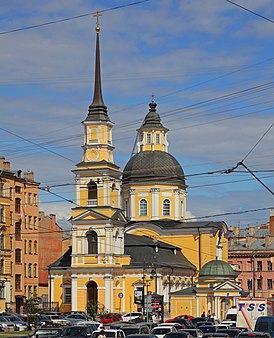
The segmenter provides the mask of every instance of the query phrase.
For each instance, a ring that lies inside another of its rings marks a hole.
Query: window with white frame
[[[147,216],[147,201],[145,199],[141,199],[140,201],[139,210],[139,215],[142,216]]]
[[[71,304],[71,286],[66,285],[66,286],[63,287],[63,300],[64,304]]]
[[[5,210],[4,206],[0,206],[0,223],[5,223]]]
[[[160,144],[160,133],[156,133],[156,144]]]
[[[170,201],[169,199],[165,199],[163,202],[163,216],[170,216]]]
[[[147,144],[151,144],[151,133],[147,133],[146,138],[146,142]]]

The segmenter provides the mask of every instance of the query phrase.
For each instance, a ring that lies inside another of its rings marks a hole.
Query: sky
[[[274,9],[272,0],[236,0],[237,6],[226,0],[149,0],[133,5],[134,0],[50,0],[43,2],[32,0],[11,0],[0,2],[0,41],[1,45],[0,62],[0,156],[11,162],[12,170],[32,171],[41,187],[50,187],[50,192],[40,190],[40,211],[56,214],[59,225],[69,227],[68,219],[73,205],[65,200],[74,198],[74,176],[71,170],[82,160],[83,128],[81,122],[86,118],[93,94],[95,44],[95,18],[92,13],[102,10],[100,40],[103,95],[110,119],[115,123],[113,130],[114,158],[122,171],[133,151],[136,133],[148,111],[148,105],[153,94],[164,126],[168,128],[169,151],[182,165],[187,181],[187,219],[224,221],[230,226],[255,226],[269,221],[270,208],[274,208],[274,151],[273,147],[274,141],[274,43]],[[250,170],[268,187],[270,192],[241,165],[228,174],[223,172],[234,167],[243,160],[246,167]],[[62,22],[12,32],[8,31],[74,17],[80,17]],[[244,7],[267,18],[266,20],[238,6]]]

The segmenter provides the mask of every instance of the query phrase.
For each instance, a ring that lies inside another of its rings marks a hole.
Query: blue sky
[[[135,140],[136,132],[148,110],[148,104],[154,94],[163,123],[169,130],[169,150],[180,162],[186,175],[188,187],[187,202],[188,217],[196,217],[270,207],[274,207],[273,196],[247,173],[243,170],[226,175],[222,174],[191,176],[193,174],[230,168],[243,159],[274,121],[273,77],[274,55],[273,39],[274,33],[274,24],[245,11],[224,0],[150,0],[139,5],[106,11],[100,19],[101,31],[100,35],[103,94],[111,120],[116,123],[113,132],[116,163],[123,169],[131,154]],[[53,192],[71,200],[74,194],[74,178],[71,171],[82,157],[83,131],[81,122],[86,116],[93,92],[95,33],[95,19],[92,15],[39,28],[0,35],[1,45],[0,91],[1,127],[7,131],[0,130],[0,155],[11,161],[12,169],[32,170],[41,186],[65,184],[61,187],[52,188]],[[1,32],[124,5],[134,1],[98,1],[65,0],[41,2],[40,1],[10,1],[0,3],[1,18],[0,25]],[[260,177],[267,186],[274,190],[274,172],[265,172],[274,168],[273,152],[274,132],[273,126],[246,159],[244,163]],[[72,205],[50,194],[40,192],[40,209],[55,214],[62,225],[69,216]],[[211,219],[226,221],[228,225],[256,225],[269,220],[269,210],[259,212],[215,217]],[[274,9],[272,0],[237,0],[237,3],[274,20]],[[63,156],[58,156],[10,134],[18,135]]]

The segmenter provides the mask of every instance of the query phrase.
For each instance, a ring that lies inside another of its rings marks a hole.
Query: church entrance
[[[91,307],[89,306],[96,307],[97,309],[98,303],[98,292],[97,283],[93,281],[90,281],[87,285],[87,307]]]

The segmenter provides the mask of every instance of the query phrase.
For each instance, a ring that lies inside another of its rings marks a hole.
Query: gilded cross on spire
[[[101,14],[97,11],[96,14],[93,15],[96,17],[96,32],[99,33],[100,32],[99,17],[103,15]]]
[[[153,92],[152,94],[152,100],[153,104],[155,100],[155,96]]]

